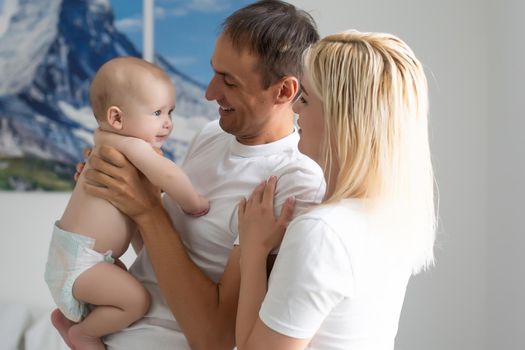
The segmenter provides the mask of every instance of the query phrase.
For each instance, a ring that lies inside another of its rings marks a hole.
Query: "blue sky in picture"
[[[206,86],[211,76],[210,59],[221,22],[235,10],[253,2],[252,0],[155,0],[155,18],[154,22],[155,42],[155,52],[160,54],[173,64],[175,68]],[[115,16],[116,25],[119,30],[124,33],[134,42],[138,49],[142,51],[142,0],[110,0]]]

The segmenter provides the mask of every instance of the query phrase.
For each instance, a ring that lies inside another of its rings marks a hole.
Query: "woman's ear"
[[[277,97],[277,103],[284,103],[293,102],[295,97],[299,90],[300,86],[299,82],[297,78],[292,76],[286,76],[282,78],[279,84],[279,89]]]
[[[117,130],[122,130],[123,126],[123,114],[121,110],[116,106],[112,106],[108,108],[107,112],[107,116],[106,116],[108,124],[113,128]]]

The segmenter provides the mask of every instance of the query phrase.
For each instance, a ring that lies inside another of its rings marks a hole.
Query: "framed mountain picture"
[[[69,191],[74,187],[73,176],[76,163],[82,160],[82,149],[92,146],[92,133],[97,125],[89,105],[89,89],[91,80],[98,68],[109,59],[119,56],[142,56],[142,1],[138,0],[0,0],[0,116],[0,190],[17,191]],[[234,0],[156,0],[154,10],[154,62],[160,66],[171,76],[177,92],[177,106],[173,116],[174,130],[163,148],[165,155],[176,161],[181,161],[195,133],[207,122],[217,117],[217,103],[206,101],[204,94],[211,72],[209,61],[222,20],[230,13],[252,1]]]

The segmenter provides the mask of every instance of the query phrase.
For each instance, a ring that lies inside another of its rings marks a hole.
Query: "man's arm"
[[[91,169],[86,171],[86,191],[93,195],[106,199],[129,216],[137,223],[163,294],[172,312],[176,317],[192,349],[233,349],[235,341],[235,321],[240,281],[239,257],[239,247],[234,248],[231,253],[223,275],[219,283],[214,283],[199,269],[189,257],[178,235],[161,203],[159,191],[126,160],[124,156],[114,149],[102,146],[98,156],[91,156],[90,161]]]
[[[218,284],[210,280],[193,262],[189,257],[184,246],[181,241],[168,216],[164,210],[157,210],[139,220],[139,226],[160,286],[171,310],[176,317],[192,349],[230,349],[234,348],[235,322],[240,281],[240,274],[239,265],[240,255],[239,248],[235,247],[232,251],[222,277]]]

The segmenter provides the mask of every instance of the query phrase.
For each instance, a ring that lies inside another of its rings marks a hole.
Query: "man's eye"
[[[234,87],[236,85],[234,84],[229,82],[224,78],[223,77],[223,81],[226,86],[230,87]]]

